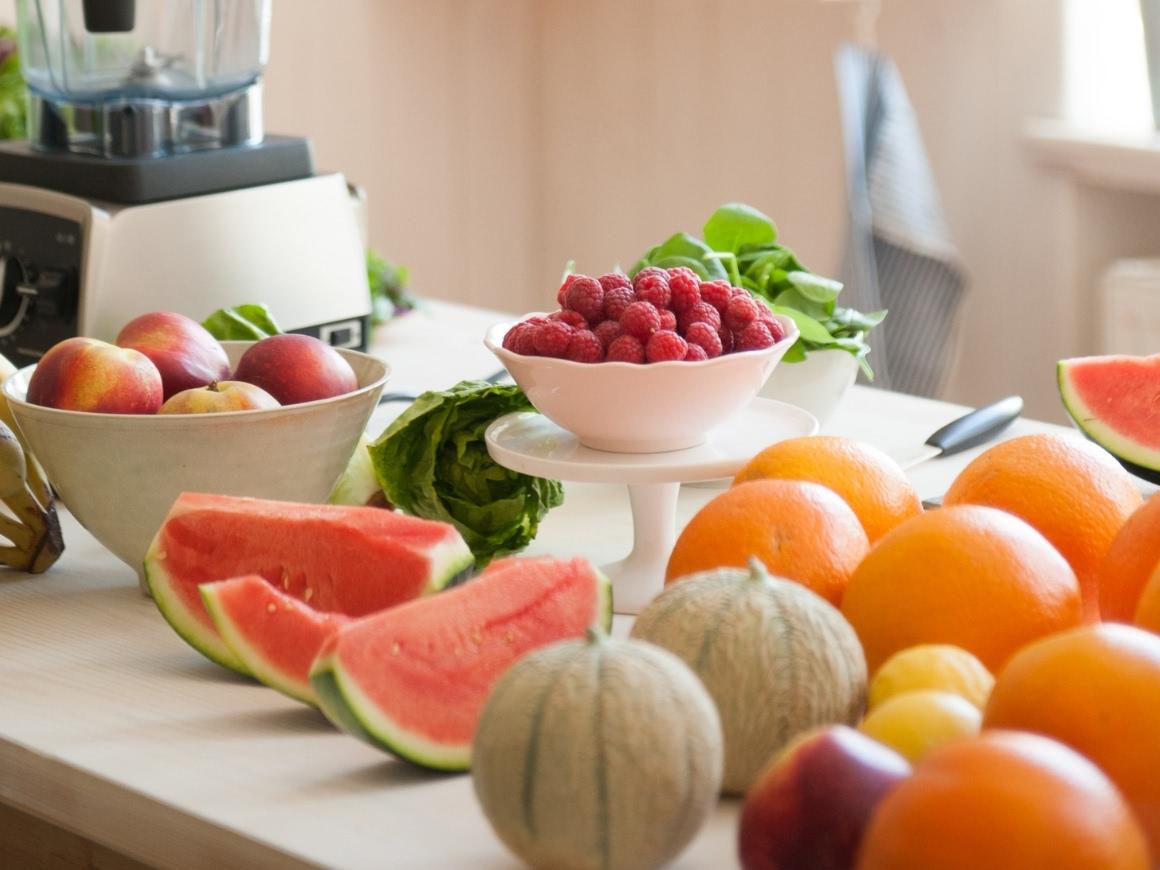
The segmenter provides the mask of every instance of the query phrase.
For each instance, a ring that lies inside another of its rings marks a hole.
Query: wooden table
[[[0,868],[81,866],[123,870],[143,864],[177,868],[497,868],[518,866],[495,838],[474,801],[469,776],[430,775],[336,731],[317,712],[206,661],[183,643],[136,588],[135,576],[66,515],[62,518],[68,551],[44,577],[0,576],[0,807]],[[433,303],[427,309],[379,331],[374,348],[395,367],[390,390],[421,390],[491,373],[498,365],[479,342],[492,313]],[[531,552],[584,555],[599,564],[624,556],[632,536],[624,488],[570,484],[565,504],[548,517]],[[890,451],[901,451],[966,410],[954,405],[855,388],[826,431],[859,437]],[[733,865],[737,802],[723,800],[702,833],[674,866],[717,869]],[[920,465],[911,476],[924,498],[942,492],[970,455]],[[715,492],[711,489],[683,487],[679,509],[681,524]],[[376,434],[401,406],[383,406],[371,424]],[[1054,429],[1049,425],[1020,420],[1009,434]],[[617,631],[627,630],[627,620],[618,617]]]

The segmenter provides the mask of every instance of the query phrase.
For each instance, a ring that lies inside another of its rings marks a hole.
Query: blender
[[[0,142],[0,352],[19,364],[33,362],[59,340],[78,334],[111,340],[128,319],[150,310],[171,310],[202,320],[215,309],[250,302],[266,303],[285,330],[315,335],[335,345],[364,349],[369,331],[370,304],[360,221],[361,197],[339,173],[316,171],[307,139],[264,134],[262,114],[262,76],[269,50],[270,0],[17,0],[18,40],[29,93],[28,142]]]

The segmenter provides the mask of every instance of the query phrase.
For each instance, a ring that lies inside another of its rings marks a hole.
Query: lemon
[[[978,735],[983,715],[978,708],[959,695],[939,690],[918,690],[897,695],[883,702],[866,716],[859,727],[862,732],[897,751],[912,763],[916,763],[928,752],[954,740]]]
[[[868,690],[868,709],[872,710],[888,699],[906,692],[927,689],[944,691],[959,695],[980,709],[984,708],[995,678],[976,657],[962,648],[945,644],[925,644],[907,648],[894,654],[876,671]]]

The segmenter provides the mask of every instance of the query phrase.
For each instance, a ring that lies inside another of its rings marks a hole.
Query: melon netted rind
[[[756,559],[750,569],[724,568],[694,574],[673,582],[639,614],[630,636],[664,647],[686,662],[703,681],[720,713],[725,749],[724,794],[741,794],[748,790],[766,763],[795,736],[813,727],[830,724],[856,724],[864,712],[867,693],[867,669],[862,647],[852,627],[837,609],[801,583],[770,576]]]
[[[1111,427],[1100,419],[1097,411],[1089,406],[1074,387],[1069,375],[1075,366],[1083,364],[1092,364],[1089,358],[1063,359],[1057,363],[1057,380],[1060,396],[1065,409],[1075,424],[1085,436],[1111,453],[1128,472],[1151,482],[1160,484],[1160,450],[1143,445]]]
[[[211,661],[243,675],[253,676],[242,661],[223,639],[197,620],[190,618],[185,607],[177,604],[173,599],[171,592],[173,585],[155,551],[158,545],[156,537],[144,561],[144,577],[152,599],[167,622],[184,641]]]
[[[477,799],[498,837],[530,866],[595,870],[662,867],[676,858],[696,835],[715,806],[721,779],[723,751],[719,720],[711,698],[691,670],[674,655],[650,643],[594,637],[552,644],[522,658],[501,677],[486,701],[474,739],[472,779]]]
[[[326,717],[339,728],[405,760],[422,767],[443,772],[461,772],[471,769],[471,743],[439,743],[401,727],[389,714],[377,707],[359,687],[357,681],[346,672],[334,650],[326,650],[318,657],[311,669],[310,680],[320,708]],[[607,632],[611,628],[613,612],[612,590],[610,580],[600,570],[592,569],[596,584],[597,606],[593,626]]]

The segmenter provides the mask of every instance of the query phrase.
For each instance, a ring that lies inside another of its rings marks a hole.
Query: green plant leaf
[[[804,271],[796,270],[787,273],[786,280],[804,297],[820,304],[833,303],[843,288],[843,284],[836,280],[827,278]]]
[[[803,296],[796,287],[790,286],[778,293],[774,298],[774,304],[800,311],[823,323],[828,332],[832,332],[827,322],[833,313],[833,303],[825,304]]]
[[[802,340],[818,346],[831,346],[835,340],[820,322],[799,310],[776,304],[770,306],[771,310],[775,313],[790,317],[798,327]]]
[[[524,549],[533,539],[546,512],[564,501],[561,483],[508,470],[491,459],[484,441],[484,431],[493,420],[509,412],[535,410],[515,385],[498,385],[477,381],[463,381],[447,390],[423,393],[368,448],[381,486],[391,503],[413,515],[454,524],[476,557],[476,567],[483,567],[491,558]]]
[[[218,309],[203,321],[202,325],[218,340],[258,340],[273,335],[281,334],[282,330],[275,321],[268,307],[263,304],[248,303],[228,308]]]
[[[743,245],[752,244],[771,244],[776,241],[777,231],[773,221],[766,215],[751,206],[741,203],[728,203],[717,209],[710,217],[703,227],[703,239],[712,250],[738,253]]]

